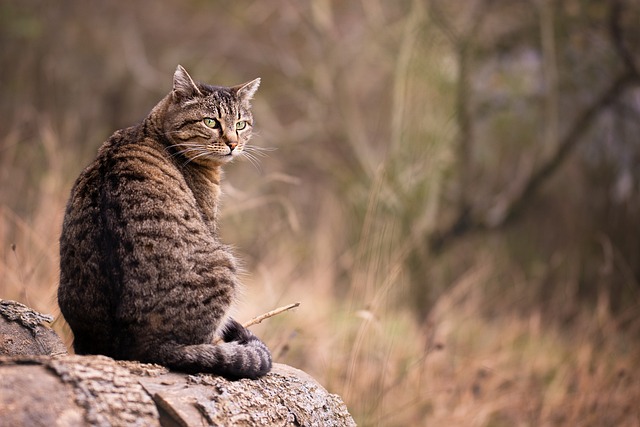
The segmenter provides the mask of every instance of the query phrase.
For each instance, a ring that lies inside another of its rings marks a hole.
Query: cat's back
[[[142,237],[135,232],[143,232],[146,227],[153,235],[151,239],[158,239],[173,212],[180,210],[179,204],[194,205],[189,199],[187,188],[184,178],[161,143],[146,135],[140,125],[116,131],[99,149],[96,159],[83,170],[73,186],[65,214],[60,242],[61,272],[58,299],[65,316],[77,335],[88,334],[102,337],[99,343],[92,343],[93,348],[107,344],[113,333],[107,325],[102,325],[92,319],[109,318],[114,316],[113,310],[122,294],[124,277],[133,274],[146,274],[136,263],[135,247]],[[97,347],[97,352],[110,355],[111,349]]]
[[[177,185],[184,190],[184,178],[172,160],[164,145],[160,142],[144,133],[140,125],[139,125],[116,131],[99,149],[96,158],[79,176],[72,190],[70,205],[77,199],[82,199],[86,196],[117,189],[118,184],[126,184],[132,181],[142,182],[148,180],[161,180],[165,186]]]
[[[161,231],[163,221],[173,214],[177,215],[185,209],[196,209],[197,204],[183,174],[166,148],[162,143],[146,135],[140,125],[116,131],[100,148],[96,159],[81,173],[72,189],[65,215],[60,243],[63,262],[72,264],[71,266],[63,265],[63,272],[77,269],[74,262],[83,263],[83,257],[92,256],[96,249],[108,251],[112,239],[127,240],[133,236],[126,236],[127,230],[132,230],[136,222],[153,221],[155,228]],[[93,271],[91,275],[99,272]]]

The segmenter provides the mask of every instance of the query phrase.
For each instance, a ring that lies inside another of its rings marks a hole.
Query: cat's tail
[[[270,351],[262,341],[235,321],[231,321],[223,335],[224,342],[217,344],[203,344],[171,347],[165,346],[162,350],[162,364],[174,369],[190,373],[203,372],[212,373],[232,379],[247,378],[256,379],[268,373],[272,366],[272,359]]]

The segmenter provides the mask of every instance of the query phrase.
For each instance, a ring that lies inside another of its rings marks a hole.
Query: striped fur
[[[237,262],[230,250],[218,240],[216,226],[221,166],[244,152],[251,135],[252,119],[249,102],[259,85],[259,79],[233,88],[216,87],[194,82],[184,69],[179,65],[174,75],[173,90],[156,106],[141,124],[115,132],[100,148],[96,159],[83,171],[73,187],[66,211],[60,243],[60,280],[58,299],[61,310],[74,333],[74,347],[77,354],[104,354],[115,358],[157,363],[188,372],[210,372],[233,378],[257,378],[267,373],[272,365],[270,352],[260,339],[227,316],[238,291]],[[218,335],[224,338],[220,345],[211,344]]]

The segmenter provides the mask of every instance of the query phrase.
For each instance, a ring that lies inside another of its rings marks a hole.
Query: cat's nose
[[[226,144],[230,149],[232,151],[235,149],[238,144],[236,141],[226,141]]]

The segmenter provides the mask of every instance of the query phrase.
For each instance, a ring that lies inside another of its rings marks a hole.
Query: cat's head
[[[171,144],[170,148],[174,154],[183,158],[185,163],[208,164],[223,164],[245,153],[246,145],[252,134],[253,120],[250,102],[260,83],[259,78],[234,87],[219,87],[195,82],[183,67],[178,65],[173,78],[173,89],[168,99],[169,105],[162,120],[163,131]]]

